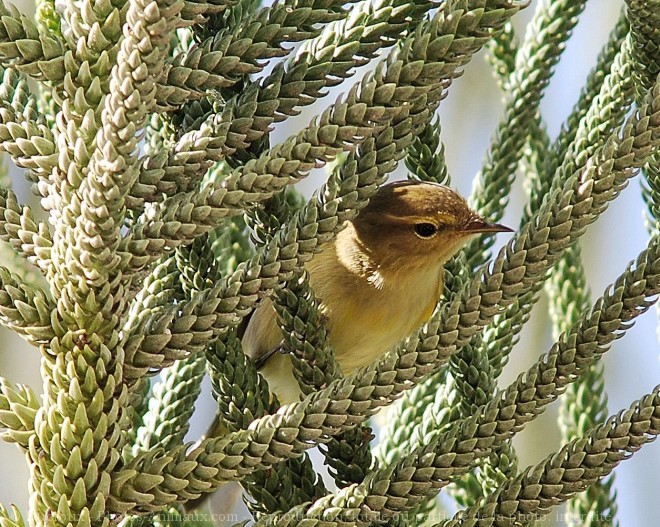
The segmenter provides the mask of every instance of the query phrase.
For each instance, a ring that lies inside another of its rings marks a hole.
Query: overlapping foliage
[[[46,288],[19,272],[0,267],[0,320],[41,351],[44,395],[0,377],[0,421],[6,438],[25,452],[31,476],[28,518],[33,525],[157,524],[180,519],[181,507],[229,481],[241,481],[259,526],[421,525],[507,525],[533,523],[536,516],[568,500],[583,525],[614,525],[616,509],[610,475],[616,465],[660,433],[660,396],[657,390],[607,419],[599,357],[660,294],[660,242],[656,233],[660,199],[660,1],[629,0],[558,139],[549,140],[538,104],[585,1],[541,0],[524,39],[516,37],[509,20],[527,4],[518,0],[375,1],[285,0],[262,8],[255,0],[107,0],[53,3],[43,0],[34,21],[7,4],[0,4],[0,146],[24,172],[48,217],[43,222],[4,185],[0,191],[0,237],[10,248],[18,269],[33,267],[45,278]],[[445,295],[431,321],[377,363],[342,379],[301,266],[355,216],[404,158],[413,178],[449,182],[435,109],[474,54],[486,47],[507,102],[474,190],[471,203],[488,218],[501,218],[516,174],[528,176],[529,203],[515,237],[494,257],[489,238],[472,244],[448,265]],[[594,305],[589,299],[577,240],[641,170],[646,178],[650,237],[647,247]],[[280,409],[241,348],[236,328],[266,294],[274,298],[305,400]],[[497,379],[545,283],[552,302],[557,343],[511,385],[498,391]],[[510,439],[561,395],[566,446],[539,465],[520,469]],[[202,377],[209,372],[226,434],[183,445]],[[341,83],[346,93],[285,142],[270,145],[270,130]],[[325,165],[328,180],[309,201],[302,200],[291,185]],[[305,452],[320,444],[338,490],[327,490]],[[367,418],[390,404],[390,420],[373,452]],[[461,507],[455,517],[438,523],[436,495],[446,487]],[[19,509],[0,508],[2,526],[26,524]],[[375,66],[358,82],[349,80],[356,68],[374,62]]]

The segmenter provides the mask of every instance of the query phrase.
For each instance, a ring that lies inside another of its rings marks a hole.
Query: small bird
[[[373,363],[379,355],[391,349],[405,337],[429,319],[442,293],[444,264],[474,236],[487,232],[512,232],[508,227],[487,221],[470,209],[465,199],[448,187],[434,183],[414,181],[402,181],[383,185],[356,218],[347,222],[334,240],[326,243],[305,267],[328,331],[328,340],[344,376],[358,368]],[[250,318],[242,338],[243,351],[253,360],[282,404],[299,401],[301,393],[293,374],[290,356],[276,351],[282,348],[282,335],[275,310],[269,299],[259,305]]]
[[[463,198],[448,187],[433,183],[414,181],[402,181],[383,185],[356,218],[347,222],[335,239],[323,245],[320,251],[305,266],[328,331],[327,337],[343,374],[349,374],[359,367],[373,363],[379,355],[391,349],[405,337],[429,319],[443,291],[443,271],[445,263],[476,235],[488,232],[512,232],[508,227],[487,221],[471,210]],[[282,405],[300,401],[301,392],[294,376],[290,356],[281,352],[283,338],[272,302],[266,298],[252,313],[242,337],[242,346],[245,354],[252,359]],[[220,437],[226,430],[217,416],[206,437]],[[185,510],[194,510],[206,501],[208,495],[186,503]],[[235,487],[229,491],[225,487],[225,506],[238,495]]]

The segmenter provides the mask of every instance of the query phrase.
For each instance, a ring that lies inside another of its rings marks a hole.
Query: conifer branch
[[[17,166],[28,169],[27,176],[32,183],[36,183],[53,169],[57,162],[57,149],[52,131],[39,115],[34,98],[29,93],[26,79],[10,67],[3,71],[2,82],[0,86],[0,149],[10,155]]]
[[[284,56],[288,53],[282,44],[312,38],[318,34],[318,26],[341,18],[345,13],[333,9],[333,0],[286,0],[262,9],[252,17],[240,24],[230,33],[221,32],[208,38],[185,53],[177,55],[167,69],[167,74],[159,88],[158,100],[160,105],[175,107],[179,106],[188,99],[205,95],[208,90],[231,86],[240,80],[243,75],[259,73],[263,69],[258,60]]]
[[[539,5],[529,29],[530,34],[516,55],[516,66],[507,84],[508,94],[504,115],[499,125],[483,168],[476,181],[472,196],[473,205],[484,216],[496,220],[501,219],[515,175],[515,170],[527,139],[527,132],[530,125],[538,120],[538,110],[541,98],[564,47],[563,43],[568,39],[586,2],[567,0],[546,0]],[[493,244],[493,236],[487,236],[471,243],[466,250],[469,256],[468,261],[473,269],[482,264],[488,257],[488,248]]]
[[[660,62],[655,54],[656,50],[660,49],[660,33],[657,28],[657,24],[660,20],[658,13],[660,6],[656,0],[649,3],[633,0],[628,0],[628,11],[631,23],[631,47],[633,75],[635,79],[635,98],[638,102],[654,82],[660,70]],[[657,232],[660,215],[660,156],[656,153],[649,162],[644,171],[646,185],[643,186],[643,196],[648,206],[649,220],[649,227],[652,232]]]
[[[19,510],[16,506],[12,505],[11,508],[11,516],[7,509],[2,505],[0,503],[0,520],[4,527],[26,527],[26,523],[23,518]]]
[[[298,113],[298,108],[310,104],[327,93],[323,89],[336,84],[342,79],[350,77],[356,67],[363,65],[374,57],[379,48],[392,44],[394,38],[399,35],[404,21],[412,17],[408,27],[412,29],[424,13],[434,5],[429,2],[416,3],[383,1],[380,5],[367,4],[361,9],[354,9],[346,19],[326,26],[319,36],[305,42],[296,55],[287,62],[278,64],[272,73],[260,82],[251,84],[247,89],[228,100],[220,113],[207,115],[197,129],[192,129],[168,152],[146,159],[138,185],[132,191],[133,209],[139,210],[146,201],[157,201],[162,194],[172,195],[178,190],[188,191],[203,171],[201,167],[207,165],[223,152],[227,154],[247,147],[268,133],[270,125]],[[205,136],[219,133],[226,134],[226,139]],[[222,131],[223,122],[229,131]],[[383,25],[383,18],[387,18],[387,25]],[[241,119],[237,124],[232,120],[236,118]],[[205,161],[201,156],[212,156]],[[208,145],[198,143],[210,140]],[[228,143],[224,147],[220,141]]]
[[[13,386],[4,378],[0,376],[0,426],[6,430],[2,434],[2,438],[6,441],[15,443],[23,449],[28,449],[30,437],[34,434],[35,415],[39,409],[39,398],[29,387],[22,385]]]
[[[0,16],[3,20],[0,24],[0,59],[3,68],[14,67],[19,71],[38,80],[47,80],[57,82],[62,80],[64,69],[64,47],[58,38],[40,33],[34,23],[14,6],[3,2],[0,6]]]
[[[611,133],[621,121],[628,109],[632,95],[626,46],[622,46],[627,27],[627,23],[620,19],[608,42],[601,52],[598,63],[600,68],[611,66],[611,73],[603,78],[601,69],[593,69],[579,100],[550,152],[550,156],[543,164],[542,170],[532,182],[529,204],[524,212],[521,225],[528,221],[533,212],[541,206],[542,200],[552,189],[560,186],[564,176],[582,166],[586,166],[583,154],[578,161],[569,152],[579,152],[581,148],[586,148],[592,153],[605,139],[607,133]],[[528,319],[532,308],[536,304],[541,288],[541,282],[536,289],[521,297],[519,301],[511,306],[503,316],[497,317],[494,327],[488,330],[488,344],[490,360],[498,376],[506,362],[509,352],[518,340],[517,335]],[[598,78],[603,79],[600,86]]]
[[[542,514],[591,486],[595,482],[609,475],[620,462],[629,458],[645,444],[653,440],[660,432],[660,388],[656,388],[652,393],[645,396],[631,406],[629,410],[620,412],[592,430],[585,436],[575,439],[540,464],[529,467],[516,478],[502,486],[481,505],[461,512],[452,520],[438,524],[438,527],[471,526],[491,526],[494,518],[507,522],[525,522]],[[608,523],[611,515],[598,516]]]
[[[48,267],[52,242],[47,225],[36,221],[29,207],[21,207],[15,195],[11,190],[0,188],[0,236],[0,240],[9,243],[14,251],[31,263],[45,271]]]
[[[19,277],[4,267],[0,267],[0,323],[16,332],[32,344],[38,346],[49,344],[54,335],[52,324],[51,313],[54,308],[52,300],[47,294],[36,287],[25,284]]]

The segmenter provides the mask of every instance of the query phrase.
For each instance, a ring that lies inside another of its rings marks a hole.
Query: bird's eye
[[[437,233],[437,228],[434,224],[426,222],[421,223],[417,223],[414,228],[416,234],[422,238],[429,238],[433,236]]]

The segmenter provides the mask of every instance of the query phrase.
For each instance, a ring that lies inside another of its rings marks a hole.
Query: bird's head
[[[377,263],[381,272],[395,271],[414,268],[442,265],[461,249],[469,240],[480,233],[493,232],[512,232],[508,227],[485,220],[470,208],[464,198],[449,188],[435,183],[406,181],[383,185],[353,222],[354,239],[369,256],[370,261]]]

